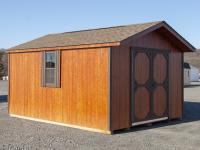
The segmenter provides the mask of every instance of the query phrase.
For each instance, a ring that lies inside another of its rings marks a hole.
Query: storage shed
[[[164,120],[181,118],[183,113],[183,52],[191,52],[196,49],[165,22],[160,22],[155,22],[114,27],[62,33],[56,34],[51,34],[12,48],[8,51],[9,61],[9,113],[11,116],[53,123],[105,133],[112,133],[113,131],[151,122]]]
[[[190,85],[190,84],[191,80],[190,82],[191,71],[190,64],[186,62],[184,62],[184,85],[186,86]]]
[[[190,77],[190,81],[193,82],[198,82],[200,77],[199,74],[199,69],[192,65],[190,65],[191,70],[190,73],[191,71]]]

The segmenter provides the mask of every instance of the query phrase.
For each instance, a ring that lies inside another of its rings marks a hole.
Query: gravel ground
[[[1,99],[0,102],[0,150],[3,149],[69,149],[96,150],[94,149],[111,150],[127,150],[125,149],[137,150],[199,150],[200,148],[200,86],[191,87],[185,88],[185,92],[184,115],[183,120],[179,121],[173,121],[169,122],[157,123],[150,127],[140,127],[134,128],[129,131],[120,131],[113,135],[106,135],[98,133],[89,132],[76,129],[36,122],[22,119],[12,118],[8,116],[7,111],[7,102]]]

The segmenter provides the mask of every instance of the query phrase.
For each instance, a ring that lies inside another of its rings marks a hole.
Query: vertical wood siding
[[[118,47],[112,47],[111,54],[112,54],[111,59],[112,60],[111,67],[111,98],[112,96],[111,105],[111,130],[126,128],[130,127],[130,53],[129,48],[126,46],[122,46]]]
[[[171,71],[170,78],[170,113],[170,118],[173,119],[181,118],[183,113],[183,103],[184,99],[183,94],[183,77],[182,79],[183,71],[182,65],[183,61],[182,56],[183,54],[178,51],[179,50],[174,49],[170,56],[171,56],[170,73]]]
[[[155,48],[160,49],[167,49],[171,50],[170,56],[170,71],[169,69],[170,75],[170,98],[169,96],[170,102],[170,118],[173,119],[182,117],[183,100],[182,79],[182,54],[181,49],[177,48],[171,41],[162,35],[158,31],[154,31],[141,37],[135,40],[134,38],[130,38],[124,41],[121,46],[117,47],[112,47],[112,83],[112,91],[111,95],[112,99],[112,106],[111,110],[112,118],[111,130],[114,130],[131,127],[131,117],[127,118],[127,116],[130,116],[130,96],[131,92],[130,87],[131,82],[130,79],[130,48],[133,47]]]
[[[100,48],[96,49],[72,50],[61,51],[61,88],[53,88],[41,87],[41,76],[42,52],[16,53],[10,54],[10,104],[10,114],[18,115],[35,118],[63,123],[104,130],[108,130],[108,110],[108,94],[109,90],[108,79],[108,66],[109,62],[108,58],[109,52],[108,48]]]

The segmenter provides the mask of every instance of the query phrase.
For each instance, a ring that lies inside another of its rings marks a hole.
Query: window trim
[[[42,59],[41,74],[41,86],[44,87],[60,88],[60,50],[56,50],[54,51],[43,51],[42,54]],[[56,62],[55,67],[55,82],[53,83],[46,83],[46,60],[45,56],[46,58],[46,53],[54,53],[55,55],[55,61],[56,59],[55,64]]]

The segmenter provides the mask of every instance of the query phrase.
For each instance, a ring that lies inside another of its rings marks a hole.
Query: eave
[[[95,44],[79,45],[70,46],[54,47],[48,47],[40,48],[24,49],[16,49],[8,50],[7,53],[17,53],[32,52],[46,51],[61,50],[71,50],[80,49],[95,48],[105,47],[118,46],[120,45],[120,42],[114,42],[112,43],[105,43]]]

